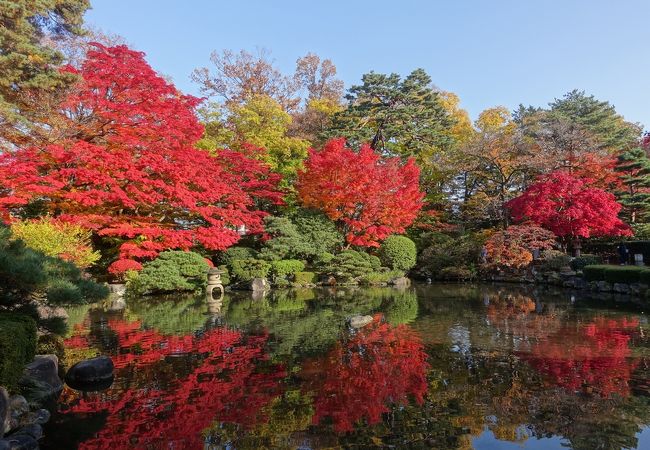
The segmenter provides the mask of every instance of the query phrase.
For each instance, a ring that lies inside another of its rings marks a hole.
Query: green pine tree
[[[55,39],[66,36],[83,34],[82,25],[84,12],[90,7],[89,0],[40,0],[36,1],[20,0],[2,1],[0,3],[0,135],[3,139],[0,144],[20,145],[27,140],[36,115],[43,115],[42,111],[36,111],[44,102],[32,99],[41,95],[60,92],[62,88],[75,79],[74,75],[59,72],[59,67],[63,59],[63,55],[43,43],[43,38],[48,35]]]
[[[422,69],[417,69],[402,80],[398,74],[387,75],[371,72],[362,76],[363,84],[350,87],[347,97],[348,107],[335,115],[332,126],[323,134],[325,138],[342,136],[347,138],[351,146],[357,146],[363,143],[371,143],[374,149],[383,153],[387,156],[413,156],[421,163],[428,160],[433,153],[449,148],[453,143],[448,130],[454,125],[454,121],[445,110],[436,91],[432,88],[430,76]]]
[[[616,171],[620,173],[624,188],[617,193],[618,201],[623,205],[626,218],[630,223],[642,223],[650,220],[650,159],[642,148],[636,147],[620,153],[617,159]]]

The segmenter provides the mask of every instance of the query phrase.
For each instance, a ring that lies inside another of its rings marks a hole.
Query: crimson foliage
[[[265,213],[259,210],[260,202],[280,203],[282,197],[277,188],[279,176],[271,173],[263,163],[228,150],[218,151],[216,157],[193,147],[204,131],[193,110],[201,100],[180,93],[147,64],[142,53],[133,51],[124,46],[110,47],[96,45],[79,71],[81,81],[63,102],[59,112],[66,123],[65,135],[57,142],[23,149],[0,156],[0,206],[8,219],[23,214],[25,207],[37,204],[49,214],[67,222],[75,223],[96,231],[101,235],[125,239],[120,251],[122,259],[151,258],[164,249],[187,249],[198,246],[213,250],[223,250],[240,240],[236,229],[244,227],[251,233],[262,232]]]

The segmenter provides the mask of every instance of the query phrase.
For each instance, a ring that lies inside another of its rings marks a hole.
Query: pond
[[[116,367],[115,381],[108,390],[80,393],[66,387],[60,399],[59,408],[46,428],[42,449],[90,448],[249,449],[313,448],[574,449],[650,448],[650,331],[646,315],[633,309],[605,308],[561,290],[551,291],[530,287],[490,285],[431,285],[406,288],[349,288],[275,291],[259,299],[248,293],[227,293],[222,302],[208,302],[202,297],[150,298],[129,301],[124,309],[96,306],[70,309],[71,329],[66,339],[66,357],[72,360],[100,354],[111,355]],[[348,319],[356,314],[373,315],[373,322],[355,330],[348,325]]]

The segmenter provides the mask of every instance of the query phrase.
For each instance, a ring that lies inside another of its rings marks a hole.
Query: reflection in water
[[[336,343],[333,349],[324,357],[304,362],[301,377],[307,380],[306,389],[313,392],[315,409],[314,423],[319,424],[325,419],[331,420],[337,432],[352,431],[355,424],[365,421],[369,426],[378,423],[381,419],[381,415],[389,412],[389,406],[408,404],[411,397],[420,405],[427,388],[426,378],[427,356],[417,335],[403,325],[395,327],[382,322],[382,315],[377,315],[371,324]]]
[[[650,377],[648,370],[650,351],[645,315],[596,309],[579,299],[574,304],[567,293],[505,286],[416,285],[413,289],[369,288],[275,291],[262,298],[230,293],[215,301],[192,297],[129,300],[123,311],[99,307],[71,311],[72,329],[66,341],[68,362],[95,354],[111,354],[117,368],[115,385],[103,393],[80,393],[67,388],[61,398],[60,411],[47,426],[43,448],[304,448],[345,447],[444,448],[500,448],[510,442],[521,448],[537,441],[543,448],[609,449],[636,448],[650,421]],[[347,319],[354,314],[373,314],[373,323],[357,331],[348,327]]]
[[[81,444],[79,448],[146,448],[150,447],[197,448],[202,446],[201,432],[215,420],[251,426],[263,420],[262,409],[281,392],[279,381],[287,375],[281,366],[269,363],[263,349],[267,336],[244,336],[240,332],[222,328],[210,329],[199,335],[164,336],[153,330],[142,330],[140,322],[113,321],[107,325],[115,334],[120,353],[113,356],[120,386],[104,394],[94,394],[78,397],[67,389],[64,400],[66,414],[106,413],[106,423],[97,435]]]
[[[523,359],[558,385],[573,391],[581,390],[586,393],[594,393],[604,397],[609,397],[615,393],[624,397],[630,395],[630,379],[639,362],[638,358],[631,358],[631,350],[629,344],[632,334],[639,331],[639,321],[635,319],[630,320],[626,318],[615,320],[598,317],[592,322],[571,327],[564,326],[552,334],[548,339],[533,346],[529,354],[522,355]]]

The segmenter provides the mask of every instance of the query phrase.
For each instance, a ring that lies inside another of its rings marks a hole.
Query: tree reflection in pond
[[[199,335],[165,336],[153,330],[141,330],[141,323],[111,320],[107,326],[116,333],[119,349],[124,352],[113,356],[120,386],[104,394],[75,395],[69,388],[64,395],[65,414],[105,413],[107,417],[104,427],[97,435],[81,444],[79,448],[148,448],[152,447],[197,448],[202,446],[202,431],[215,420],[226,423],[234,423],[249,427],[265,420],[263,413],[265,406],[282,393],[280,382],[286,375],[282,366],[270,364],[264,350],[267,336],[245,336],[241,332],[222,328],[210,329]]]
[[[630,380],[633,372],[639,363],[638,358],[632,358],[629,343],[632,333],[637,332],[639,328],[639,320],[624,317],[619,320],[596,317],[593,322],[570,327],[565,326],[555,332],[546,339],[533,346],[530,353],[522,355],[523,359],[540,372],[548,377],[552,382],[569,390],[608,397],[615,393],[626,398],[630,393]]]
[[[412,398],[420,405],[427,390],[426,373],[428,367],[426,354],[418,336],[404,325],[395,327],[382,321],[382,315],[376,315],[372,323],[338,342],[333,349],[322,358],[305,362],[300,376],[307,380],[305,389],[315,392],[315,408],[314,423],[319,424],[325,419],[330,419],[337,432],[352,431],[355,425],[365,422],[370,425],[378,423],[381,419],[381,415],[389,412],[391,406],[405,406]]]
[[[194,298],[163,299],[149,308],[144,301],[132,302],[121,312],[91,309],[86,319],[78,323],[67,340],[68,349],[112,355],[118,368],[114,387],[101,394],[79,394],[66,388],[59,412],[48,426],[42,448],[202,448],[218,449],[375,447],[469,449],[479,444],[499,448],[506,440],[524,448],[541,438],[544,448],[616,449],[637,447],[639,433],[649,433],[650,409],[649,343],[645,315],[590,307],[588,303],[570,301],[570,294],[531,287],[463,285],[416,285],[413,289],[371,288],[275,291],[257,301],[244,293],[227,294],[217,310]],[[346,320],[353,314],[373,314],[373,323],[359,330],[350,329]]]

